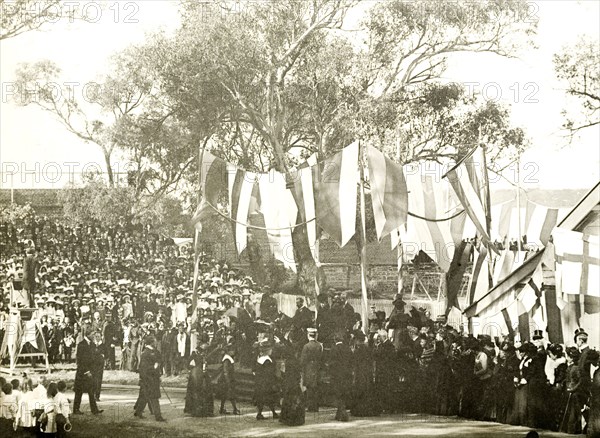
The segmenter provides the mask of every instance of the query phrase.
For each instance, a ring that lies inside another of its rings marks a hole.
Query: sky
[[[10,102],[11,82],[19,63],[49,59],[61,66],[64,82],[78,82],[76,93],[81,93],[84,85],[98,79],[107,68],[111,55],[133,43],[142,43],[147,34],[157,30],[173,31],[179,23],[176,1],[146,0],[142,1],[80,2],[94,22],[69,22],[66,18],[42,31],[31,32],[0,42],[0,80],[2,84],[2,99],[0,105],[0,164],[2,172],[0,183],[2,188],[60,187],[68,181],[70,171],[78,172],[97,163],[103,166],[103,158],[97,146],[85,143],[69,132],[51,115],[35,107],[19,107]],[[551,56],[567,44],[574,43],[584,33],[600,38],[600,1],[562,1],[546,0],[533,2],[529,19],[538,20],[537,49],[528,51],[516,59],[506,59],[491,55],[472,54],[453,57],[443,80],[461,82],[475,92],[485,93],[487,98],[512,104],[512,118],[514,125],[524,127],[533,145],[523,156],[521,162],[521,184],[526,189],[589,188],[600,180],[600,129],[589,129],[570,144],[560,129],[562,122],[561,111],[566,103],[563,84],[555,79]],[[127,165],[116,157],[114,168],[123,169]],[[515,169],[511,169],[505,176],[515,181]]]

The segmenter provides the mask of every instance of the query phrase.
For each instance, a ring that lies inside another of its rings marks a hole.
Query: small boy
[[[57,384],[58,389],[58,393],[55,397],[56,410],[57,418],[56,416],[57,430],[57,438],[64,437],[66,436],[65,425],[71,426],[70,419],[70,410],[69,401],[65,393],[67,385],[64,381],[59,381]]]

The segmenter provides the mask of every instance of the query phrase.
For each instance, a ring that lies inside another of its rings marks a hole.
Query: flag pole
[[[192,307],[193,312],[191,318],[195,319],[197,311],[198,291],[199,257],[199,241],[200,233],[196,224],[194,227],[195,231],[194,242],[194,271],[193,284]],[[199,188],[198,192],[197,205],[200,205],[202,198],[202,166],[205,149],[208,139],[206,139],[203,143],[200,149],[199,156],[198,170],[199,176]]]
[[[516,197],[517,206],[518,222],[518,232],[517,245],[518,253],[517,257],[521,257],[520,256],[522,249],[522,244],[521,213],[521,209],[520,194],[521,190],[520,185],[520,151],[517,159],[517,169],[516,173],[517,177],[516,192],[517,190]]]
[[[402,295],[403,287],[402,269],[403,261],[403,249],[401,237],[399,228],[397,231],[398,235],[397,258],[398,279],[397,282],[397,293]],[[399,130],[397,126],[396,131],[396,149],[398,162],[400,162],[401,152],[401,147],[399,137]]]
[[[359,179],[360,211],[361,221],[360,225],[361,239],[360,257],[361,277],[361,293],[362,291],[361,309],[362,330],[366,334],[368,330],[368,305],[367,282],[367,264],[366,241],[366,218],[365,205],[364,182],[364,158],[363,160],[364,149],[361,141],[359,139]]]

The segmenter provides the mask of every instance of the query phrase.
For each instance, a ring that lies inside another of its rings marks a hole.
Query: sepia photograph
[[[0,0],[0,438],[202,438],[313,437],[600,438],[600,0]]]

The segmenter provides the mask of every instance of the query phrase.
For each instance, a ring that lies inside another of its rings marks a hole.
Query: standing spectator
[[[173,364],[174,352],[174,346],[177,329],[171,325],[171,321],[170,320],[165,323],[165,329],[161,341],[161,352],[163,371],[166,376],[170,376],[174,368]]]
[[[595,371],[591,383],[590,409],[589,414],[587,436],[589,438],[600,438],[600,359],[600,355],[595,349],[587,355],[591,365],[595,366]]]
[[[185,369],[190,355],[190,339],[185,329],[184,323],[179,323],[178,325],[174,348],[174,353],[175,353],[173,362],[174,368],[174,375],[176,376]]]
[[[57,382],[51,382],[47,389],[46,400],[44,404],[44,411],[40,420],[40,429],[42,432],[42,436],[48,437],[52,437],[56,436],[57,430],[57,414],[56,397],[58,393]]]
[[[332,348],[330,354],[331,385],[335,399],[336,412],[335,421],[348,421],[349,417],[346,408],[346,404],[350,395],[350,391],[352,386],[352,352],[350,348],[344,341],[344,336],[340,334],[335,334],[335,344]]]
[[[57,384],[58,393],[55,397],[56,411],[57,438],[63,438],[66,436],[65,427],[67,425],[71,426],[70,419],[70,410],[69,401],[65,393],[66,387],[66,383],[63,381],[59,381]]]
[[[33,308],[35,307],[34,296],[36,289],[36,279],[38,272],[38,263],[37,259],[35,255],[36,252],[34,248],[28,248],[26,251],[26,256],[23,261],[23,278],[22,282],[23,288],[27,293],[27,298],[29,301],[29,307]]]
[[[113,370],[115,369],[115,350],[116,346],[119,342],[119,335],[118,330],[115,324],[112,320],[112,316],[109,311],[106,315],[102,335],[104,350],[104,356],[106,361],[108,365],[108,369]]]
[[[221,377],[218,383],[221,387],[221,395],[220,414],[229,414],[225,409],[225,402],[230,399],[234,415],[239,415],[240,411],[237,409],[236,398],[235,359],[234,361],[235,351],[233,345],[229,344],[223,349],[223,355],[221,361]]]
[[[153,335],[148,335],[145,340],[145,349],[141,356],[139,370],[140,381],[139,382],[140,388],[138,398],[135,405],[135,410],[134,417],[143,418],[143,411],[148,403],[150,410],[155,417],[156,421],[162,422],[166,421],[162,416],[159,403],[160,393],[160,378],[161,372],[160,357],[156,349],[156,340]]]
[[[93,334],[94,350],[93,349],[94,358],[92,371],[93,383],[94,391],[93,391],[96,401],[100,401],[100,396],[103,377],[104,366],[105,362],[105,345],[103,344],[102,335],[98,332]]]
[[[85,392],[88,396],[92,414],[100,414],[103,410],[98,409],[94,392],[94,381],[92,372],[95,367],[95,363],[96,357],[94,353],[94,346],[90,338],[91,327],[87,324],[82,327],[83,338],[77,346],[76,357],[77,368],[75,376],[74,388],[75,394],[73,410],[73,414],[83,414],[80,410],[82,395]]]
[[[578,434],[582,432],[581,421],[582,410],[586,400],[586,394],[582,384],[582,369],[577,365],[581,355],[577,347],[569,347],[566,351],[568,369],[567,367],[566,389],[568,394],[567,404],[564,408],[564,412],[561,424],[560,431],[571,434]]]
[[[266,338],[259,343],[259,354],[257,360],[255,361],[253,373],[255,377],[255,387],[254,397],[257,408],[256,420],[266,420],[262,413],[265,404],[271,411],[274,419],[279,417],[275,410],[278,397],[278,393],[275,364],[271,356],[271,344]]]
[[[312,313],[305,305],[305,301],[303,297],[296,297],[296,311],[292,319],[292,325],[290,337],[291,337],[291,341],[301,347],[306,343],[306,329],[312,325]]]
[[[267,285],[263,287],[263,293],[260,304],[260,318],[264,321],[268,322],[272,322],[276,320],[278,316],[278,306],[277,299],[273,296],[271,288]]]
[[[317,341],[317,329],[308,327],[307,332],[308,342],[304,346],[301,353],[300,360],[301,364],[303,385],[307,388],[306,392],[307,402],[307,412],[318,412],[319,408],[319,396],[320,380],[321,364],[323,352],[323,345]]]

